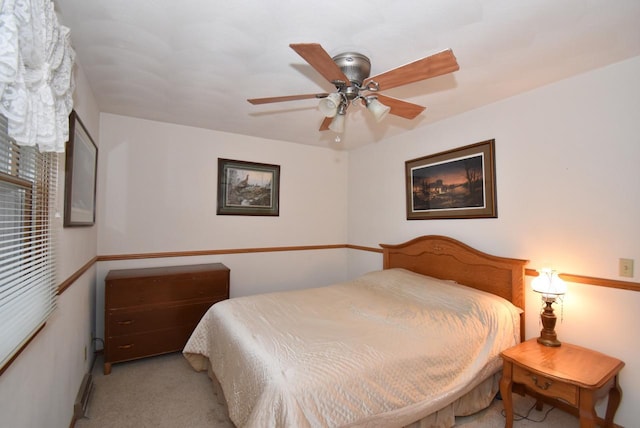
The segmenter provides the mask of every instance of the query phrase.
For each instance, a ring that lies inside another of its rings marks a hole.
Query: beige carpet
[[[223,398],[215,395],[213,386],[205,372],[194,372],[180,353],[166,355],[113,365],[111,374],[107,376],[102,375],[102,359],[98,356],[93,373],[94,387],[86,418],[81,419],[76,422],[75,428],[101,428],[105,427],[122,428],[134,427],[173,428],[179,427],[200,428],[210,427],[221,428],[234,428],[228,417]],[[579,424],[578,419],[555,408],[545,415],[551,409],[546,405],[542,412],[532,410],[529,415],[530,420],[523,419],[515,422],[513,427],[520,428],[543,427],[556,428],[578,428]],[[473,428],[503,428],[502,401],[496,400],[489,408],[475,415],[456,419],[456,427]],[[516,413],[523,415],[533,406],[533,400],[514,395]]]

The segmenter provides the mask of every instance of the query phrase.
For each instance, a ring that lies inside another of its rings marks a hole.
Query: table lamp
[[[541,320],[543,327],[537,341],[545,346],[556,347],[561,345],[554,330],[557,319],[552,306],[558,297],[566,293],[566,285],[564,281],[560,279],[556,271],[549,269],[541,269],[537,277],[532,280],[532,287],[534,291],[542,294],[542,301],[546,304],[541,314]]]

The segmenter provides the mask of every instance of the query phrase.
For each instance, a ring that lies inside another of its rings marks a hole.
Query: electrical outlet
[[[634,261],[635,260],[631,259],[620,258],[619,261],[619,275],[623,277],[633,277],[634,275]]]

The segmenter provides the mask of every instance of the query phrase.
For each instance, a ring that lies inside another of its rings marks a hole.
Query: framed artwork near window
[[[495,139],[482,142],[411,160],[405,162],[406,198],[407,220],[424,219],[496,218],[497,214],[495,171]]]
[[[66,147],[65,162],[65,192],[64,227],[87,226],[92,226],[95,222],[96,179],[98,150],[96,145],[74,110],[69,116],[69,140]]]
[[[219,215],[279,216],[279,196],[280,166],[276,165],[218,158],[218,180],[217,213]]]

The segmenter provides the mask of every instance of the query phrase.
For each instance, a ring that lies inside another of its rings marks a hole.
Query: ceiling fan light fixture
[[[371,112],[377,122],[380,122],[387,116],[391,109],[390,107],[385,105],[378,100],[377,97],[366,97],[365,101],[367,109]]]
[[[340,93],[331,93],[325,98],[321,100],[318,107],[322,114],[326,117],[333,117],[337,114],[339,106],[342,100]]]
[[[345,126],[345,116],[347,116],[343,113],[337,113],[331,122],[328,128],[332,131],[337,133],[341,133],[344,132]]]

